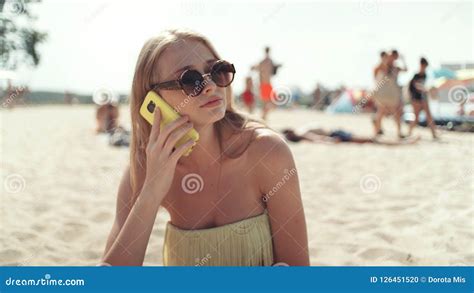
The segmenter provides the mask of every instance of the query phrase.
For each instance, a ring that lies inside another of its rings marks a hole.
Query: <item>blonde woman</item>
[[[130,166],[125,170],[118,192],[116,216],[102,260],[103,264],[123,266],[138,266],[143,264],[145,254],[158,209],[162,207],[168,211],[171,219],[166,225],[163,253],[163,265],[180,266],[208,265],[213,266],[267,266],[283,263],[293,266],[305,266],[309,264],[306,224],[300,193],[298,176],[292,155],[286,143],[277,133],[254,121],[249,120],[234,109],[230,86],[235,72],[231,63],[223,61],[211,44],[204,36],[187,30],[169,30],[146,42],[137,61],[132,87],[131,107],[132,135]],[[146,93],[153,89],[182,115],[180,119],[159,130],[160,111],[155,111],[155,123],[151,127],[138,113]],[[193,142],[174,148],[175,144],[192,126],[200,133],[200,139],[189,156],[181,156]],[[200,84],[194,88],[190,88],[192,83]]]

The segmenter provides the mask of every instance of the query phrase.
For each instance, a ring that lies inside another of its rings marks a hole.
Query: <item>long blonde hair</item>
[[[184,40],[194,40],[202,43],[219,59],[219,55],[207,38],[200,34],[189,30],[179,29],[174,29],[165,31],[159,35],[148,40],[144,45],[139,55],[135,69],[131,92],[131,103],[130,107],[132,126],[132,136],[130,150],[130,177],[132,188],[132,195],[135,199],[139,194],[143,184],[146,167],[146,156],[145,149],[148,143],[151,126],[139,113],[139,109],[147,93],[151,90],[152,78],[156,75],[156,71],[159,64],[158,60],[162,52],[171,45]],[[213,124],[217,131],[219,144],[222,151],[223,139],[223,134],[224,126],[232,130],[232,133],[238,133],[250,128],[248,122],[257,122],[260,126],[251,128],[252,132],[261,127],[266,127],[263,122],[248,117],[244,114],[235,110],[234,107],[231,87],[226,87],[226,96],[227,104],[224,118]],[[238,156],[248,147],[253,139],[250,139],[247,143],[244,149],[238,154],[233,154],[232,157]],[[227,157],[232,155],[225,154]]]

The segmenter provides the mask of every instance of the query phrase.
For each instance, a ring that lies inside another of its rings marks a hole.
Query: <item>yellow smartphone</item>
[[[154,111],[156,107],[159,107],[161,113],[161,117],[160,130],[165,126],[181,117],[178,112],[173,109],[169,104],[154,91],[149,91],[144,100],[141,106],[140,111],[141,116],[152,125],[154,121]],[[187,157],[191,152],[196,143],[199,139],[199,134],[193,127],[176,143],[175,148],[176,148],[188,141],[190,139],[194,140],[194,144],[182,155]]]

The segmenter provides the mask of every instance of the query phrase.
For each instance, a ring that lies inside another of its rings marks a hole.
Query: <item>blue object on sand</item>
[[[346,91],[338,98],[339,99],[327,107],[326,111],[330,113],[352,113],[353,111],[353,104],[350,96],[348,92]]]

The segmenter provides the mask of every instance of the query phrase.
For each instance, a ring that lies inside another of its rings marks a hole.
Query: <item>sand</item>
[[[474,134],[443,132],[441,141],[432,141],[428,130],[419,128],[416,132],[423,138],[417,145],[391,146],[343,144],[333,145],[303,143],[290,144],[298,169],[307,223],[311,261],[311,265],[361,265],[366,266],[411,265],[474,265],[474,197],[473,170]],[[94,106],[77,105],[73,106],[42,106],[0,111],[1,119],[1,167],[2,189],[0,212],[0,265],[23,265],[28,266],[51,265],[95,265],[100,260],[114,216],[116,193],[121,174],[128,161],[128,148],[113,148],[108,146],[105,137],[94,135]],[[276,129],[312,124],[329,129],[342,128],[361,135],[371,135],[370,115],[330,115],[308,110],[276,110],[270,116],[269,125]],[[165,222],[169,219],[166,211],[161,209],[157,217],[145,258],[145,265],[162,265],[162,246]],[[395,137],[395,129],[392,120],[383,123],[388,137]],[[122,107],[122,124],[129,125],[127,107]]]

